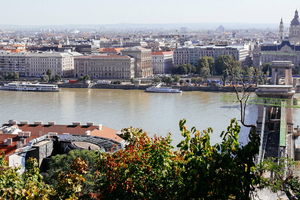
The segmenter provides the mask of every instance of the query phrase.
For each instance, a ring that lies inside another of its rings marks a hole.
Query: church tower
[[[280,22],[279,29],[279,38],[281,42],[284,38],[284,27],[283,20],[282,17]]]
[[[298,12],[296,9],[295,14],[293,20],[291,22],[289,33],[289,39],[291,43],[295,44],[299,44],[300,42],[300,24]]]

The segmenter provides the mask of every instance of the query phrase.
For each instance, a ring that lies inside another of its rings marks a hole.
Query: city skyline
[[[3,11],[0,14],[2,19],[1,25],[56,25],[89,24],[121,24],[125,23],[134,24],[163,24],[186,23],[279,23],[281,17],[285,23],[289,23],[293,16],[295,10],[300,8],[300,3],[295,0],[289,0],[285,1],[279,0],[266,0],[262,1],[256,0],[228,0],[224,1],[216,0],[212,0],[208,3],[203,0],[188,0],[184,1],[178,0],[169,0],[161,1],[155,0],[149,1],[145,4],[145,0],[118,0],[106,1],[88,0],[83,3],[79,0],[56,0],[48,1],[28,0],[24,1],[18,0],[6,1],[2,2]]]

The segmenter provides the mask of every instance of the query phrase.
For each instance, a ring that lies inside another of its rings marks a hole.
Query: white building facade
[[[173,52],[171,51],[166,51],[164,52],[152,52],[152,61],[153,73],[156,74],[160,74],[171,73],[171,70],[173,66]]]
[[[114,55],[104,55],[98,56],[81,56],[75,58],[75,64],[74,77],[78,77],[78,78],[83,76],[88,75],[92,78],[97,79],[124,79],[128,80],[134,77],[135,69],[134,71],[135,65],[135,59],[128,56]]]
[[[197,65],[199,60],[200,59],[205,56],[212,57],[216,60],[219,56],[226,55],[230,55],[234,57],[237,60],[242,62],[243,60],[244,62],[248,55],[249,57],[249,50],[243,46],[191,46],[187,47],[181,47],[177,48],[174,52],[174,65],[176,66],[184,64],[188,64]]]

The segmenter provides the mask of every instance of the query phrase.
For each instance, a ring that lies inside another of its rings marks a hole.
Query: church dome
[[[298,12],[296,9],[295,14],[295,15],[292,21],[291,20],[291,25],[294,26],[300,25],[299,17]]]

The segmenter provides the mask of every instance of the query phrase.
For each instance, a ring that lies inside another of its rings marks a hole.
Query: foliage
[[[287,196],[290,199],[299,199],[300,197],[300,181],[298,177],[294,176],[293,171],[292,169],[295,163],[291,160],[286,158],[268,158],[263,162],[257,165],[257,167],[256,171],[257,171],[259,177],[261,177],[260,180],[259,186],[262,188],[268,188],[273,192],[283,191]]]
[[[98,178],[99,182],[96,183],[99,187],[97,191],[101,192],[101,197],[104,199],[176,199],[181,183],[179,163],[180,157],[172,149],[170,136],[149,138],[141,129],[130,128],[122,130],[122,137],[126,139],[128,143],[124,150],[121,150],[113,154],[107,154],[99,161]]]
[[[17,72],[12,72],[4,74],[3,78],[5,79],[3,80],[19,80],[19,73]]]
[[[88,75],[86,75],[81,77],[77,80],[81,81],[84,81],[91,80],[90,76]]]
[[[182,64],[184,65],[175,66],[172,70],[172,74],[179,74],[183,75],[193,73],[191,74],[196,73],[197,70],[196,67],[190,64]]]
[[[52,72],[51,69],[48,69],[46,72],[46,74],[49,78],[50,80],[52,76]]]
[[[184,170],[181,175],[184,183],[189,183],[183,189],[182,194],[188,199],[250,199],[250,194],[254,189],[254,184],[257,182],[253,169],[255,165],[254,160],[255,155],[258,153],[259,139],[255,130],[251,130],[249,136],[250,142],[243,147],[240,146],[238,140],[238,135],[240,131],[240,126],[238,125],[236,120],[232,120],[230,126],[221,135],[222,139],[222,143],[213,145],[210,142],[210,134],[212,133],[212,129],[210,128],[202,132],[196,130],[194,127],[189,131],[185,126],[185,119],[180,122],[180,129],[184,138],[185,138],[178,146],[184,158]]]
[[[229,78],[232,80],[230,81],[235,81],[240,78],[241,72],[241,67],[239,62],[235,60],[232,56],[226,55],[221,55],[223,56],[219,56],[215,63],[215,69],[217,74],[222,75],[222,78],[225,85],[225,81]]]
[[[75,199],[79,199],[80,196],[82,196],[83,185],[86,180],[83,175],[86,174],[88,169],[88,165],[86,163],[82,158],[78,157],[73,161],[69,171],[65,172],[63,171],[58,174],[57,178],[59,181],[54,185],[54,189],[55,187],[57,193],[56,194],[55,199],[63,200],[66,199],[70,199],[74,200]]]
[[[172,79],[171,77],[167,76],[163,76],[161,79],[161,81],[167,84],[171,84],[173,80]]]
[[[161,82],[161,78],[157,77],[156,76],[153,80],[154,83],[158,83]]]
[[[178,83],[180,80],[180,76],[176,75],[173,75],[172,78],[173,78],[173,82]]]
[[[39,172],[37,161],[34,159],[29,159],[25,173],[23,175],[18,172],[19,168],[13,168],[9,167],[7,162],[1,155],[0,160],[0,199],[4,199],[19,200],[24,199],[37,200],[35,199],[42,200],[46,200],[51,199],[50,197],[55,194],[53,189],[48,185],[44,183],[42,177]]]
[[[58,155],[51,157],[51,159],[49,163],[49,170],[44,174],[45,180],[48,184],[53,185],[57,188],[61,179],[59,177],[63,174],[69,174],[70,169],[74,163],[79,158],[85,162],[87,166],[88,171],[87,169],[86,173],[83,173],[82,176],[85,180],[85,181],[82,186],[81,190],[82,194],[86,195],[90,193],[94,190],[94,184],[95,178],[94,174],[96,170],[96,166],[97,160],[98,159],[101,152],[97,151],[79,150],[75,150],[71,151],[67,154]]]
[[[48,75],[43,75],[41,79],[42,82],[49,82],[50,79]]]
[[[201,75],[202,77],[206,78],[211,75],[212,72],[213,74],[214,68],[214,59],[211,57],[203,56],[205,57],[200,58],[199,61],[197,68],[197,73]]]

